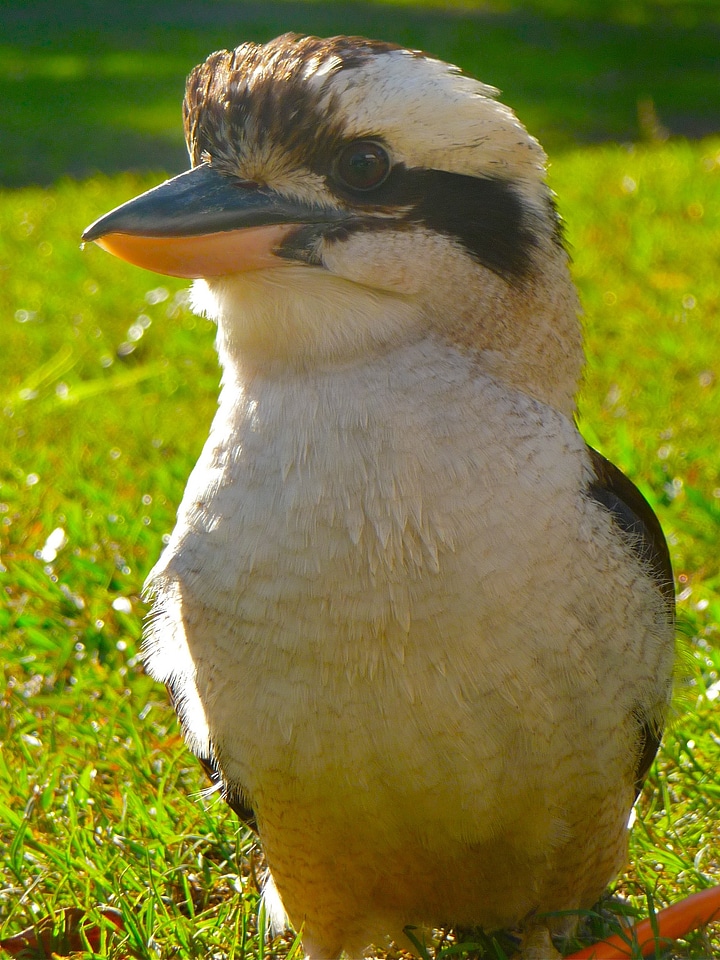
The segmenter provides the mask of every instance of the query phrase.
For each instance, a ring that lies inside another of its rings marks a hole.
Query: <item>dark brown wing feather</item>
[[[674,623],[675,609],[675,593],[672,567],[668,547],[660,524],[652,509],[635,485],[613,464],[592,448],[588,449],[596,479],[591,482],[588,488],[589,495],[608,510],[619,529],[626,535],[630,547],[651,573],[665,601],[669,619]],[[662,726],[650,723],[638,713],[641,741],[635,783],[638,793],[659,748],[662,733]]]
[[[255,813],[251,806],[246,803],[239,794],[230,792],[213,758],[197,756],[205,772],[211,781],[213,788],[217,787],[225,801],[244,824],[256,833],[258,832],[257,823]]]
[[[243,798],[242,791],[229,788],[220,771],[211,747],[209,756],[195,754],[212,784],[212,788],[220,791],[223,798],[244,824],[257,833],[257,823],[254,810]],[[177,712],[178,697],[171,684],[165,684],[172,707]]]

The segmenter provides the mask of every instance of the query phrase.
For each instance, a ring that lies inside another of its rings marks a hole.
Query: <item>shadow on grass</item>
[[[503,90],[503,98],[551,151],[576,142],[639,139],[638,103],[651,104],[668,133],[696,136],[720,130],[720,85],[717,81],[717,51],[720,45],[720,24],[682,28],[656,19],[637,26],[568,16],[549,18],[526,11],[496,14],[478,10],[427,6],[273,0],[263,3],[222,0],[116,2],[112,0],[37,0],[32,5],[13,0],[3,5],[3,34],[0,45],[0,185],[48,184],[64,175],[82,177],[97,171],[164,169],[174,174],[187,166],[181,130],[180,107],[186,73],[211,51],[250,39],[262,41],[288,30],[321,34],[360,33],[426,49]]]

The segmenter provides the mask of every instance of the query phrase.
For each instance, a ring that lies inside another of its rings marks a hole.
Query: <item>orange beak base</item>
[[[156,237],[119,233],[107,233],[94,241],[104,250],[128,262],[163,275],[187,278],[215,277],[236,273],[282,266],[291,262],[277,257],[272,253],[298,225],[289,224],[261,227],[255,227],[195,236]]]

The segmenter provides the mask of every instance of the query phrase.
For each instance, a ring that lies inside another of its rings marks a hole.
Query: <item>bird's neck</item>
[[[529,281],[513,284],[486,272],[480,284],[471,276],[448,277],[445,282],[407,292],[379,291],[314,269],[292,267],[234,277],[213,285],[197,284],[194,291],[194,307],[218,322],[217,348],[226,379],[245,386],[259,377],[284,379],[366,363],[415,343],[434,342],[465,357],[475,357],[478,370],[570,417],[575,413],[575,398],[584,360],[576,294],[564,262],[544,274],[540,270]]]
[[[575,416],[576,398],[585,361],[581,326],[579,321],[580,307],[564,249],[547,239],[536,251],[532,266],[527,276],[509,281],[488,271],[483,271],[481,282],[460,263],[458,271],[450,261],[442,284],[432,289],[429,307],[433,327],[461,352],[475,354],[481,360],[483,368],[510,388],[520,391],[569,417]]]

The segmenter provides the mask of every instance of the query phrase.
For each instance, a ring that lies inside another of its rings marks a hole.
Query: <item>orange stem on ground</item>
[[[564,960],[627,960],[632,957],[632,944],[638,944],[644,957],[657,950],[658,942],[673,941],[681,938],[691,931],[720,918],[720,885],[696,893],[660,911],[653,920],[648,919],[641,922],[622,935],[616,935],[570,955]]]

